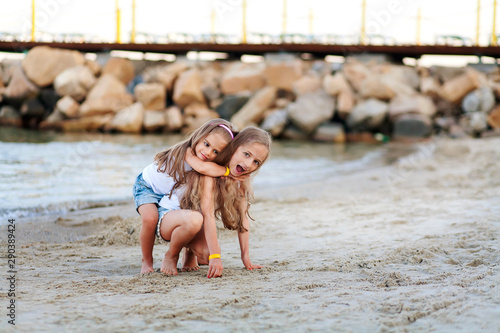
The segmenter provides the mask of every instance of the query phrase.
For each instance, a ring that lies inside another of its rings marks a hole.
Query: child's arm
[[[213,162],[207,162],[203,161],[195,155],[193,154],[192,149],[188,148],[185,155],[185,161],[196,171],[201,174],[212,177],[221,177],[226,176],[227,169],[223,166],[221,166]],[[242,181],[248,179],[249,175],[238,176],[234,176],[230,176],[233,180]]]
[[[207,278],[216,277],[221,277],[223,269],[222,261],[220,257],[220,248],[217,237],[217,233],[215,219],[215,211],[213,198],[212,196],[214,184],[214,179],[210,177],[203,177],[204,181],[201,202],[201,209],[204,220],[204,224],[203,224],[205,236],[209,251],[210,256],[218,254],[220,258],[214,258],[209,260],[209,266]]]
[[[226,171],[226,167],[222,166],[212,162],[205,162],[192,153],[192,149],[188,148],[185,155],[185,161],[196,171],[201,174],[212,177],[221,177],[225,175]]]
[[[248,231],[238,231],[238,237],[240,246],[241,254],[241,258],[244,265],[248,270],[259,269],[263,266],[252,264],[250,259],[249,250],[249,237],[250,225],[248,215],[244,213],[246,209],[247,205],[246,199],[240,204],[240,211],[242,215],[243,223],[243,227]]]

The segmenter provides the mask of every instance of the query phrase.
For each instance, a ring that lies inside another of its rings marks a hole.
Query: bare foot
[[[169,256],[168,252],[167,252],[164,257],[162,261],[162,263],[160,271],[167,275],[178,275],[177,266],[178,259],[179,257],[178,255],[173,257]]]
[[[197,261],[197,257],[196,256],[191,249],[185,248],[183,250],[183,259],[181,272],[186,272],[197,271],[199,268]]]
[[[149,273],[154,272],[153,267],[153,263],[151,262],[147,262],[143,260],[142,264],[141,273],[141,274],[145,274]]]

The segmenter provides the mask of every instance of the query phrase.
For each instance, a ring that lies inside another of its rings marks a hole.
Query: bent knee
[[[158,214],[148,214],[144,216],[142,216],[142,223],[143,227],[148,228],[156,228],[158,222],[158,218],[159,218]]]
[[[192,211],[194,212],[190,212],[188,221],[189,221],[188,225],[191,230],[197,232],[200,230],[203,224],[203,216],[201,213]]]

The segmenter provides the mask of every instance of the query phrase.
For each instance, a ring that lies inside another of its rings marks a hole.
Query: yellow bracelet
[[[213,254],[209,256],[209,260],[217,258],[221,258],[221,255],[219,254]]]
[[[226,165],[226,171],[224,175],[222,176],[228,176],[230,174],[230,170]]]

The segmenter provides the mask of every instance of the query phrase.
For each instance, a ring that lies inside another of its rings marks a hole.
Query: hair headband
[[[221,124],[217,125],[223,128],[228,131],[232,139],[234,139],[234,135],[230,128],[227,126],[223,124]]]

